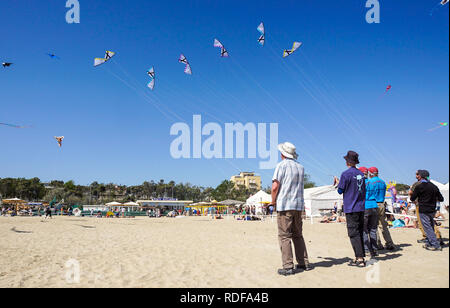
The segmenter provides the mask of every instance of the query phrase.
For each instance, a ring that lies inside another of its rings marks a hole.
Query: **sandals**
[[[353,260],[351,261],[350,261],[348,265],[351,266],[363,268],[366,267],[366,261]]]

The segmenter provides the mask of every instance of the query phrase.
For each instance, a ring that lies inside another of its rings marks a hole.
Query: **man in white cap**
[[[283,268],[278,270],[278,274],[286,276],[294,274],[302,270],[310,270],[305,242],[302,233],[302,214],[304,210],[304,167],[296,161],[298,157],[295,146],[288,142],[278,145],[282,160],[277,166],[274,173],[271,195],[272,195],[272,204],[277,212],[278,234],[279,241],[282,257]],[[291,240],[294,246],[297,264],[294,268]]]

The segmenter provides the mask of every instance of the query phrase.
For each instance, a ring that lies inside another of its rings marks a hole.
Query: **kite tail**
[[[429,15],[432,16],[435,10],[439,7],[440,3],[439,3],[433,7],[430,12]]]

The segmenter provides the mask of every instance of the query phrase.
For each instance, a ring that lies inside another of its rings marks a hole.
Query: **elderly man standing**
[[[337,186],[338,193],[343,195],[344,202],[343,206],[346,217],[348,235],[356,258],[349,263],[350,266],[366,267],[364,245],[364,225],[365,203],[366,191],[365,178],[363,173],[355,167],[359,162],[359,154],[353,151],[348,151],[347,155],[344,157],[348,169],[342,173],[340,180],[335,177],[334,185]]]
[[[437,186],[432,183],[428,180],[429,172],[426,170],[418,170],[417,174],[417,178],[420,183],[415,188],[410,198],[414,202],[417,198],[419,207],[418,214],[427,238],[427,243],[423,247],[428,250],[435,251],[442,251],[442,248],[436,236],[434,228],[435,224],[434,220],[437,202],[443,202],[444,199]]]
[[[411,187],[409,193],[410,198],[415,188],[422,182],[418,179],[424,178],[428,180],[429,180],[430,175],[428,171],[426,170],[418,170],[416,173],[416,177],[417,181]],[[414,203],[416,207],[416,215],[419,228],[422,234],[422,239],[417,241],[419,243],[427,243],[427,237],[422,225],[420,218],[419,211],[419,205],[416,200]],[[440,227],[435,224],[434,228],[436,237],[440,243],[441,246],[444,246],[444,242],[443,242],[441,233],[440,232],[439,228]]]
[[[302,232],[302,214],[304,210],[304,167],[296,161],[298,157],[295,146],[288,142],[278,145],[282,160],[276,167],[272,181],[273,182],[271,191],[272,203],[277,212],[278,235],[282,258],[283,268],[278,270],[278,274],[286,276],[294,274],[301,270],[310,270],[306,247]],[[294,246],[297,264],[294,268],[291,240]]]

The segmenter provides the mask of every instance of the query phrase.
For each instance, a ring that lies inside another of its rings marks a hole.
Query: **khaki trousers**
[[[283,269],[289,269],[294,267],[293,258],[293,253],[291,244],[291,240],[294,245],[296,260],[299,265],[308,265],[308,257],[305,243],[302,232],[302,211],[281,211],[277,213],[278,236],[282,257]]]
[[[386,219],[385,208],[386,206],[384,202],[382,203],[378,203],[378,216],[379,222],[378,227],[377,238],[378,246],[382,246],[380,234],[379,235],[380,231],[386,243],[386,246],[394,246],[394,244],[389,231],[388,224]]]
[[[418,223],[418,225],[422,234],[423,239],[426,239],[427,237],[422,224],[419,213],[419,207],[420,206],[416,205],[416,215]],[[441,232],[440,234],[439,225],[438,227],[435,223],[434,228],[435,234],[438,240],[440,240],[442,237]]]

